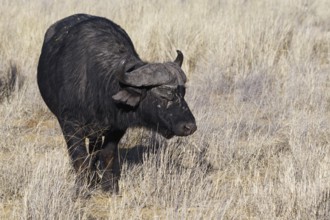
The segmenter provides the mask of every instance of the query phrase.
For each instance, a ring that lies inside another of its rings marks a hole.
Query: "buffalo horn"
[[[130,86],[136,87],[149,86],[156,86],[165,84],[169,82],[173,79],[173,77],[165,68],[165,67],[159,64],[148,64],[146,65],[141,67],[130,72],[126,72],[119,77],[119,81],[124,84]]]
[[[177,56],[175,60],[173,61],[176,63],[181,67],[183,62],[184,57],[181,51],[179,50],[177,50]]]

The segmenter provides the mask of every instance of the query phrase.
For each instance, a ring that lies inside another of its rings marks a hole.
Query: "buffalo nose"
[[[184,124],[183,125],[183,130],[185,135],[189,135],[194,133],[197,129],[197,127],[195,123],[186,123]]]

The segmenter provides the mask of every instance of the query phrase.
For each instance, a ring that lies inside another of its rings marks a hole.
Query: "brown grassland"
[[[167,1],[147,0],[143,1],[115,0],[82,1],[78,0],[1,0],[0,15],[0,219],[330,219],[330,0],[324,0],[231,0],[177,0]],[[167,140],[152,132],[141,129],[130,129],[121,142],[122,176],[120,182],[120,194],[116,196],[105,194],[96,189],[87,197],[76,193],[75,178],[58,123],[42,101],[36,83],[36,70],[45,31],[55,21],[75,13],[88,13],[109,18],[122,26],[128,33],[142,59],[154,62],[172,60],[176,55],[175,49],[181,49],[185,56],[183,68],[189,79],[186,98],[197,120],[198,130],[192,136]]]

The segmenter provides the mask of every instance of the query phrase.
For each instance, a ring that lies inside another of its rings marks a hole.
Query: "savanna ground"
[[[330,219],[330,0],[279,0],[187,1],[183,0],[163,1],[149,0],[145,1],[113,0],[86,1],[74,0],[1,0],[0,13],[0,88],[1,97],[0,112],[0,219]],[[121,193],[117,196],[106,195],[99,190],[92,191],[90,197],[76,195],[75,175],[71,167],[65,144],[58,124],[41,99],[36,84],[36,69],[44,34],[47,28],[59,19],[77,12],[89,13],[109,18],[122,26],[131,37],[140,56],[145,60],[157,62],[171,60],[176,56],[176,48],[182,50],[185,56],[183,67],[189,78],[186,98],[197,120],[198,130],[194,135],[184,138],[174,138],[168,141],[151,132],[139,129],[130,130],[121,142],[122,177],[120,181]]]

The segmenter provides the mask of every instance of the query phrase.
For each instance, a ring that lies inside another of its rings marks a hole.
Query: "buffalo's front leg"
[[[120,167],[118,155],[118,143],[124,133],[123,131],[110,132],[105,138],[104,147],[97,154],[98,165],[97,165],[101,178],[101,186],[104,191],[109,191],[114,193],[118,193],[119,189],[118,182],[120,178]]]
[[[85,138],[85,133],[83,128],[72,122],[64,121],[60,121],[60,123],[63,133],[65,139],[67,144],[69,155],[72,161],[73,165],[74,168],[78,176],[78,180],[81,181],[90,175],[92,160],[86,149]]]

